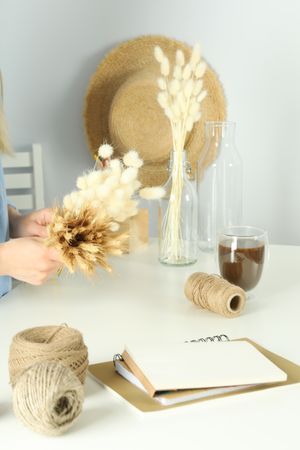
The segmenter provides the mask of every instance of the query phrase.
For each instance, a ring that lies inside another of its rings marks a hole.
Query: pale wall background
[[[0,0],[0,64],[5,84],[5,107],[13,143],[16,147],[33,142],[41,142],[44,149],[44,159],[46,200],[49,205],[73,188],[77,175],[92,164],[85,140],[82,116],[84,96],[90,78],[104,54],[122,41],[143,34],[164,34],[190,43],[201,42],[206,59],[218,73],[224,86],[228,102],[228,118],[237,122],[237,145],[244,161],[245,172],[244,179],[245,190],[244,201],[246,223],[263,227],[270,231],[271,243],[300,244],[300,176],[300,1],[294,0],[159,0]]]

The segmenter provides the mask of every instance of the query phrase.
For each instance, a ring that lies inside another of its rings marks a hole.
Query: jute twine
[[[37,432],[49,435],[59,435],[66,431],[80,414],[84,398],[84,392],[83,387],[78,378],[71,369],[57,362],[44,362],[34,364],[21,375],[16,384],[13,393],[13,406],[16,416],[27,426]]]
[[[200,307],[214,312],[226,317],[232,318],[240,315],[245,305],[246,297],[245,291],[239,287],[230,283],[218,275],[198,272],[191,275],[186,281],[184,290],[186,297],[196,305]]]
[[[37,327],[24,330],[14,336],[10,347],[9,362],[9,367],[10,381],[13,387],[22,373],[36,362],[51,361],[56,362],[60,362],[71,369],[83,384],[84,383],[88,365],[88,352],[83,340],[81,333],[77,330],[64,325],[52,326]]]
[[[88,352],[80,332],[65,325],[59,326],[50,326],[27,329],[15,335],[10,346],[9,363],[10,380],[13,387],[13,407],[16,414],[26,425],[35,431],[50,435],[57,435],[62,433],[69,427],[81,411],[84,395],[82,386],[85,380],[88,364]]]

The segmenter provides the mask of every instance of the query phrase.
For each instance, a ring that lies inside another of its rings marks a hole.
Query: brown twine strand
[[[81,412],[84,395],[83,387],[88,367],[88,352],[80,332],[64,324],[59,326],[38,327],[24,330],[14,336],[10,347],[9,360],[9,368],[10,380],[13,387],[13,406],[16,416],[20,418],[23,423],[35,431],[49,435],[56,435],[61,434],[69,427]]]
[[[9,366],[10,381],[13,387],[21,375],[25,370],[37,362],[49,361],[61,363],[71,369],[83,384],[85,380],[88,364],[88,352],[83,340],[81,333],[77,330],[67,327],[65,324],[60,326],[53,326],[37,327],[25,330],[15,335],[10,346]]]
[[[58,435],[63,433],[70,427],[81,412],[84,398],[84,392],[83,387],[78,378],[71,369],[57,362],[43,362],[34,364],[21,375],[16,384],[13,393],[13,406],[16,416],[28,427],[37,432],[49,435]]]
[[[231,318],[238,316],[244,308],[246,299],[246,294],[244,290],[237,286],[230,283],[219,275],[196,272],[187,279],[184,290],[186,297],[196,305],[200,307],[214,312],[226,317]]]

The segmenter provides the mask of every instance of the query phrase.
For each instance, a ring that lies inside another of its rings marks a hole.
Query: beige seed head
[[[189,99],[193,91],[194,85],[193,80],[191,79],[189,79],[186,84],[184,88],[184,95],[186,99]]]
[[[176,80],[181,80],[182,76],[182,71],[181,66],[177,65],[175,65],[173,72],[173,78],[178,79]]]
[[[181,67],[184,66],[185,62],[184,52],[183,54],[182,50],[178,49],[176,52],[176,64]]]
[[[161,90],[166,90],[167,88],[167,84],[165,79],[161,77],[159,79],[158,77],[157,83],[158,81],[158,85]]]
[[[194,45],[191,56],[190,60],[190,64],[193,69],[195,68],[200,61],[201,57],[201,51],[200,44],[198,43]]]
[[[164,56],[163,61],[162,59],[160,70],[161,68],[161,74],[166,77],[169,75],[170,69],[170,64],[168,58]]]
[[[160,105],[163,109],[167,107],[168,105],[168,97],[167,93],[163,91],[164,92],[160,92],[157,96],[157,100]]]
[[[192,130],[193,126],[194,120],[193,116],[188,116],[186,122],[186,129],[189,133]]]
[[[187,80],[191,77],[192,71],[191,65],[188,63],[184,68],[182,74],[182,76],[183,80]]]
[[[202,62],[201,62],[196,66],[195,71],[195,77],[197,78],[201,78],[204,74],[206,70],[207,65],[206,64],[203,60]]]
[[[203,86],[203,80],[201,79],[197,79],[194,83],[193,96],[198,96],[200,93]]]
[[[197,102],[201,103],[203,100],[207,95],[207,91],[205,90],[203,90],[199,95],[197,98]]]
[[[170,94],[173,96],[177,96],[176,95],[180,89],[180,82],[176,79],[172,79],[174,80],[171,80],[169,87]]]
[[[162,50],[159,46],[155,46],[154,50],[154,54],[155,58],[156,59],[158,63],[162,63],[164,56],[164,54]]]

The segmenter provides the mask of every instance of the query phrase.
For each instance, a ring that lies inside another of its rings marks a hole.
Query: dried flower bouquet
[[[172,134],[173,146],[172,185],[170,197],[173,200],[169,202],[166,214],[163,219],[162,230],[162,253],[167,255],[167,259],[174,262],[178,261],[182,258],[183,248],[183,243],[181,231],[181,203],[183,184],[183,155],[188,134],[192,130],[193,126],[201,117],[201,104],[207,94],[203,87],[203,78],[206,68],[206,63],[201,60],[200,47],[197,43],[193,48],[189,61],[186,64],[184,53],[179,49],[177,50],[174,67],[172,68],[169,60],[160,47],[156,46],[154,50],[154,54],[155,58],[160,65],[160,71],[161,75],[158,79],[159,92],[157,98],[158,102],[164,111],[170,122]]]
[[[143,164],[136,151],[132,150],[127,153],[122,160],[112,159],[113,149],[109,144],[104,144],[99,148],[98,155],[102,170],[92,170],[77,179],[77,190],[64,197],[62,206],[55,207],[53,220],[48,229],[49,236],[45,244],[55,248],[60,252],[63,264],[73,273],[77,267],[87,275],[92,274],[98,265],[111,272],[111,268],[107,261],[108,255],[119,255],[123,253],[128,236],[120,231],[120,225],[130,218],[136,215],[138,211],[138,201],[132,197],[138,193],[143,198],[158,198],[164,195],[164,191],[161,187],[140,189],[141,185],[138,179],[138,170]]]

